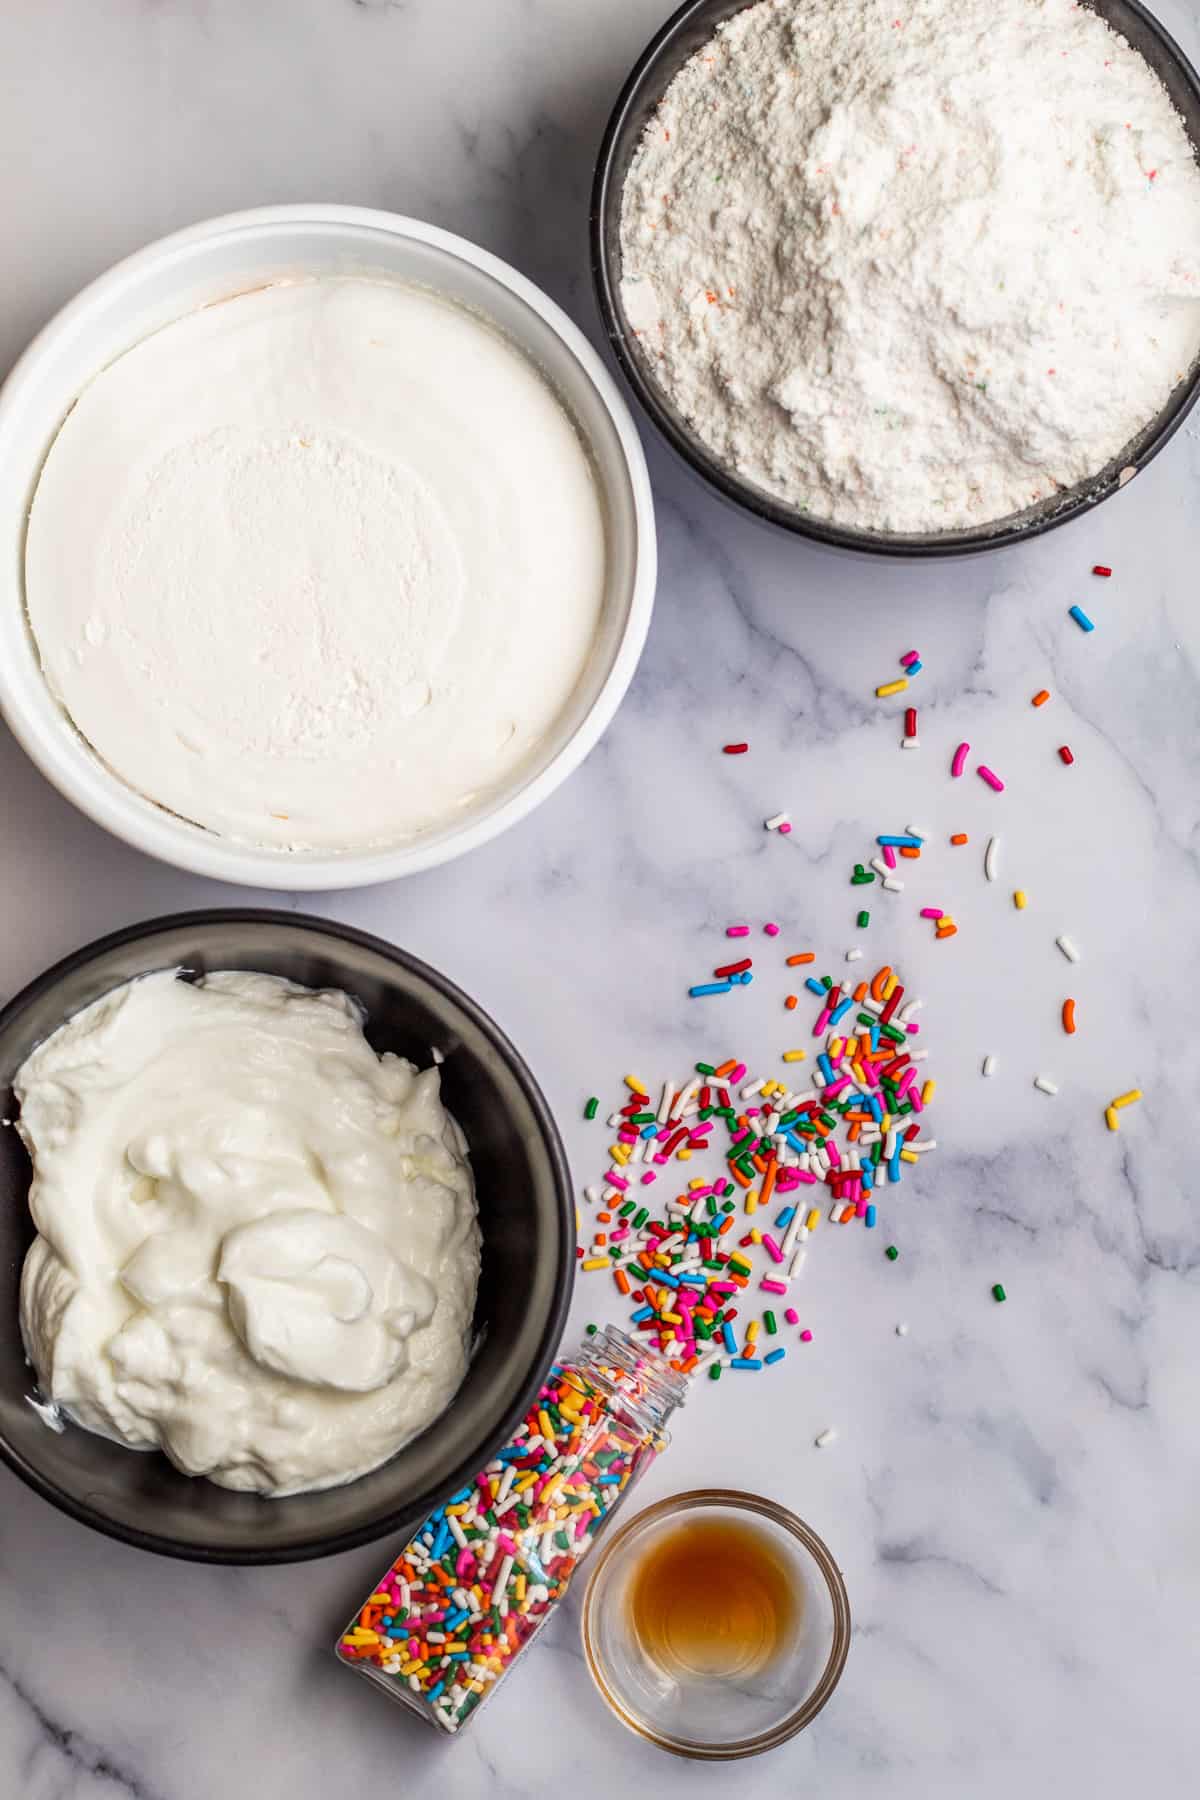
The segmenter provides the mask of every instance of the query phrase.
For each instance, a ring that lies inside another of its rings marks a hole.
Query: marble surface
[[[923,993],[940,1150],[887,1206],[884,1231],[819,1231],[799,1299],[815,1340],[769,1376],[729,1379],[696,1395],[642,1498],[710,1482],[752,1486],[798,1509],[832,1544],[848,1582],[857,1628],[842,1688],[808,1733],[732,1777],[746,1797],[817,1791],[827,1800],[1147,1794],[1166,1800],[1195,1791],[1199,1454],[1200,1240],[1189,1157],[1200,1062],[1189,1010],[1199,982],[1197,427],[1100,513],[1018,551],[931,570],[860,563],[804,548],[721,509],[652,442],[663,574],[647,656],[615,725],[581,772],[525,825],[462,863],[392,887],[297,902],[392,937],[448,971],[500,1019],[543,1079],[581,1182],[593,1177],[603,1136],[579,1122],[582,1097],[632,1067],[653,1080],[715,1048],[766,1063],[788,1045],[781,950],[811,944],[835,967],[855,935],[847,871],[880,828],[927,824],[935,847],[902,897],[873,893],[869,945]],[[593,334],[584,227],[590,166],[610,101],[667,0],[110,0],[90,8],[49,0],[0,8],[0,181],[6,228],[0,367],[79,284],[143,241],[207,214],[263,202],[320,197],[408,210],[475,237],[546,285]],[[442,1743],[336,1666],[326,1644],[386,1557],[386,1545],[294,1571],[226,1571],[168,1564],[89,1535],[0,1471],[0,1791],[33,1800],[187,1800],[403,1789],[460,1796],[726,1792],[731,1775],[674,1763],[623,1732],[590,1689],[569,1606],[516,1680],[456,1745]],[[0,736],[4,839],[0,995],[83,941],[139,916],[248,897],[146,862],[75,815]],[[724,1001],[688,1002],[685,987],[722,958],[724,922],[737,916],[785,925],[756,987]],[[922,649],[920,751],[900,753],[897,708],[871,697],[911,643]],[[947,775],[960,736],[1005,776],[1004,795]],[[1160,10],[1193,55],[1200,47],[1195,5],[1165,0]],[[1147,1098],[1110,1137],[1101,1108],[1134,1083]],[[915,915],[928,902],[951,908],[962,930],[942,944]],[[762,818],[786,806],[798,821],[790,842],[763,834]],[[573,1317],[604,1316],[606,1296],[583,1278]],[[1003,836],[1001,880],[983,881],[983,842]],[[1077,997],[1081,1030],[1068,1042],[1057,1020],[1064,995]],[[1086,638],[1065,617],[1077,598],[1099,621]],[[1083,947],[1076,969],[1053,946],[1064,929]],[[1054,1100],[1031,1087],[1040,1070],[1062,1084]],[[718,745],[745,736],[752,753],[724,759]]]

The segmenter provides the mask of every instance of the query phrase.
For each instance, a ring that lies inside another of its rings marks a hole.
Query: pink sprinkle
[[[768,922],[764,924],[763,929],[765,934],[772,937],[779,935],[780,927],[776,922]]]
[[[825,1141],[824,1147],[833,1167],[840,1167],[840,1155],[835,1140],[831,1137]],[[824,1091],[827,1096],[832,1090],[827,1087]]]
[[[734,1282],[716,1281],[712,1281],[708,1284],[709,1291],[720,1294],[732,1294],[738,1292],[737,1286]]]
[[[951,773],[953,777],[957,778],[962,776],[970,749],[969,743],[964,741],[959,744],[954,754],[951,767]]]
[[[789,1291],[786,1283],[764,1277],[760,1282],[760,1289],[769,1293],[779,1295],[784,1295]]]
[[[919,1023],[915,1021],[910,1021],[905,1024],[904,1029],[908,1035],[915,1035],[919,1034],[921,1028]]]
[[[923,1103],[921,1097],[920,1090],[914,1086],[908,1094],[908,1098],[914,1111],[919,1113],[923,1111]]]
[[[764,1234],[762,1241],[764,1246],[775,1263],[782,1263],[784,1259],[782,1251],[774,1239],[770,1234]]]
[[[641,1177],[641,1185],[647,1185],[654,1182],[657,1178],[656,1173],[652,1170],[645,1172]]]
[[[922,908],[920,913],[920,917],[937,921],[945,916],[942,909],[932,908]]]
[[[911,666],[911,664],[920,660],[919,652],[911,650],[904,655],[900,659],[901,666],[906,667]]]
[[[800,1334],[801,1341],[806,1343],[812,1341],[813,1337],[811,1330],[805,1329]]]
[[[794,1326],[799,1323],[799,1315],[795,1308],[789,1307],[785,1312],[784,1316],[787,1323]]]
[[[794,1171],[796,1184],[813,1185],[817,1185],[818,1179],[811,1171],[798,1169]]]
[[[622,1241],[630,1235],[629,1227],[624,1226],[619,1229],[614,1231],[610,1235],[610,1243],[616,1243]]]
[[[627,1179],[615,1172],[610,1170],[607,1179],[610,1185],[623,1191],[627,1189],[629,1184]]]
[[[505,1554],[518,1555],[518,1550],[516,1544],[508,1534],[502,1532],[497,1535],[497,1542]]]
[[[830,1017],[830,1010],[827,1006],[820,1015],[814,1028],[813,1035],[818,1036],[822,1035],[828,1025]]]
[[[977,768],[977,772],[990,788],[997,792],[1004,791],[1005,784],[992,770],[985,765],[979,764]]]
[[[460,1551],[455,1563],[456,1576],[461,1580],[474,1563],[474,1557],[470,1550],[465,1548]]]
[[[865,1198],[861,1198],[856,1201],[855,1208],[856,1217],[865,1217],[867,1206],[867,1202]]]
[[[746,1064],[742,1063],[738,1063],[729,1075],[728,1080],[730,1086],[743,1080],[747,1072]]]
[[[749,927],[745,925],[731,925],[726,928],[726,936],[730,938],[741,938],[749,935]]]
[[[788,822],[785,822],[778,827],[779,835],[787,835],[791,833],[792,829],[792,825]]]
[[[897,862],[895,851],[892,846],[881,846],[882,856],[887,867],[894,870],[897,866]]]

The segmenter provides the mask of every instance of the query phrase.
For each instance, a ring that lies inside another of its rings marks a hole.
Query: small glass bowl
[[[849,1648],[851,1626],[849,1604],[843,1578],[827,1547],[803,1521],[771,1500],[741,1491],[710,1489],[675,1495],[638,1514],[608,1540],[593,1567],[583,1603],[582,1636],[588,1667],[602,1696],[627,1728],[673,1754],[701,1760],[731,1760],[771,1750],[807,1726],[825,1704],[839,1680]],[[655,1542],[688,1515],[754,1525],[768,1537],[772,1553],[790,1567],[801,1603],[801,1625],[792,1644],[784,1647],[765,1669],[744,1680],[702,1673],[680,1679],[649,1658],[632,1633],[629,1604],[630,1582]]]

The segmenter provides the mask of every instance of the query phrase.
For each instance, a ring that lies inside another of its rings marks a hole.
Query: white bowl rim
[[[631,412],[601,356],[561,307],[517,269],[469,240],[424,221],[386,210],[333,203],[293,203],[242,210],[209,218],[153,241],[94,278],[58,311],[25,349],[0,388],[0,468],[5,467],[4,439],[44,356],[77,329],[94,307],[165,260],[197,243],[267,227],[291,224],[343,226],[401,236],[445,252],[495,280],[527,305],[561,340],[597,393],[616,433],[632,500],[634,526],[633,577],[628,614],[609,672],[588,713],[547,765],[486,814],[434,839],[364,850],[299,856],[218,837],[160,813],[110,772],[45,709],[46,690],[29,638],[23,610],[0,605],[0,713],[22,748],[53,786],[94,822],[133,847],[185,871],[232,883],[285,891],[316,892],[373,885],[434,868],[486,843],[527,816],[579,767],[611,722],[632,680],[647,636],[657,580],[657,549],[653,498],[645,454]]]

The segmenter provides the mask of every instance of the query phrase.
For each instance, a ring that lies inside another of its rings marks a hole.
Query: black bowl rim
[[[629,345],[618,294],[619,276],[608,254],[607,231],[610,213],[620,205],[622,189],[612,170],[616,145],[629,112],[642,101],[661,54],[710,0],[685,0],[647,44],[622,88],[605,129],[595,167],[589,223],[593,283],[606,338],[624,376],[653,425],[682,460],[710,488],[735,507],[799,537],[837,549],[879,557],[912,560],[955,558],[1023,543],[1088,512],[1121,489],[1129,457],[1124,452],[1094,478],[1067,491],[1060,502],[1012,515],[1008,524],[929,534],[885,534],[864,532],[805,515],[750,484],[742,482],[701,445],[656,386]],[[1159,413],[1127,447],[1137,474],[1167,445],[1200,397],[1200,357]],[[1192,91],[1200,118],[1200,75],[1164,25],[1138,0],[1121,0],[1173,62]],[[748,10],[756,0],[744,0],[739,10]],[[1192,142],[1200,160],[1200,139]]]
[[[553,1308],[537,1347],[534,1370],[515,1401],[474,1453],[437,1487],[357,1528],[302,1540],[283,1549],[241,1548],[219,1550],[127,1526],[74,1499],[32,1467],[0,1436],[0,1459],[36,1493],[66,1514],[106,1536],[152,1552],[185,1561],[230,1566],[274,1565],[313,1560],[355,1549],[413,1525],[471,1479],[507,1441],[529,1407],[558,1346],[571,1302],[575,1241],[573,1193],[565,1149],[546,1100],[523,1057],[493,1019],[457,985],[418,958],[378,937],[341,922],[268,907],[188,910],[119,929],[67,955],[29,983],[0,1010],[0,1033],[34,1000],[102,953],[177,930],[214,925],[262,924],[302,928],[376,952],[420,979],[461,1009],[501,1053],[524,1092],[550,1157],[563,1227]]]

